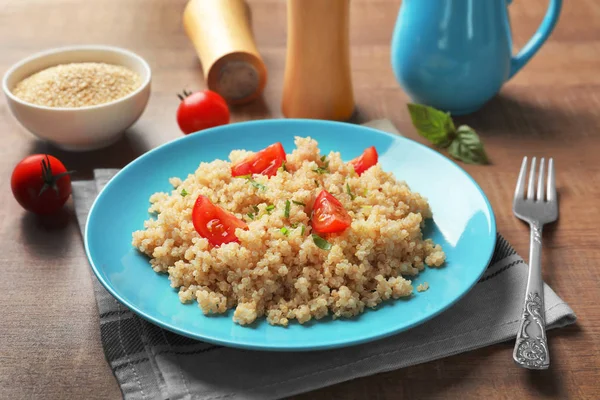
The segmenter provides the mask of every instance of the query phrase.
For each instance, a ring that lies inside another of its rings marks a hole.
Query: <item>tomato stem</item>
[[[57,183],[63,176],[69,175],[75,172],[74,170],[68,171],[63,172],[57,175],[53,175],[51,166],[50,161],[47,154],[41,162],[42,168],[42,177],[44,184],[40,190],[38,197],[42,195],[48,188],[52,188],[58,197],[59,194]]]
[[[183,90],[183,95],[179,93],[177,93],[177,97],[181,100],[179,101],[184,101],[185,98],[189,97],[192,93],[193,92],[186,91],[184,88]]]

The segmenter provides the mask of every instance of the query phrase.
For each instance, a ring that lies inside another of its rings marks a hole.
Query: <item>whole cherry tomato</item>
[[[14,169],[11,178],[11,187],[14,196],[21,206],[27,210],[37,214],[52,214],[61,209],[71,194],[71,181],[69,175],[71,172],[66,170],[65,166],[56,158],[50,155],[40,154],[36,154],[27,157],[18,163]]]
[[[210,90],[205,90],[193,93],[184,91],[182,95],[178,95],[181,101],[177,110],[177,121],[180,128],[185,135],[212,127],[228,124],[231,116],[226,102],[222,96],[215,92]]]

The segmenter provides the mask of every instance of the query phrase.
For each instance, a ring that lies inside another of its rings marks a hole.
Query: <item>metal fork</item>
[[[525,196],[526,177],[528,168],[527,156],[523,160],[515,192],[513,204],[513,211],[516,216],[530,225],[531,234],[530,245],[529,270],[527,287],[520,327],[517,334],[513,357],[514,361],[520,366],[530,369],[547,369],[550,364],[549,351],[546,338],[543,284],[541,273],[542,228],[544,224],[556,221],[558,217],[558,201],[556,192],[554,166],[553,159],[549,159],[547,180],[545,186],[545,161],[542,157],[540,164],[536,190],[535,186],[536,174],[536,157],[532,159],[527,192]]]

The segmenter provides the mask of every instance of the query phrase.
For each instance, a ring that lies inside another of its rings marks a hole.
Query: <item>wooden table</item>
[[[65,153],[35,139],[16,123],[4,102],[0,102],[0,134],[4,142],[0,150],[0,227],[2,234],[0,249],[0,399],[120,398],[120,391],[103,355],[89,269],[70,202],[65,213],[45,222],[23,211],[13,199],[8,185],[13,165],[30,153],[47,152],[57,156],[81,178],[89,177],[94,167],[121,167],[146,150],[180,136],[174,116],[178,102],[175,93],[183,89],[203,89],[204,85],[197,58],[180,25],[185,0],[3,0],[0,4],[0,73],[4,73],[10,65],[31,53],[56,46],[94,43],[127,47],[147,58],[153,70],[153,92],[148,108],[139,122],[127,132],[127,138],[109,149],[85,154]],[[549,333],[553,365],[549,371],[533,372],[514,367],[511,342],[417,366],[348,382],[296,397],[300,399],[516,398],[600,399],[600,269],[599,234],[600,185],[600,4],[595,0],[566,0],[562,17],[553,36],[534,60],[505,87],[499,96],[478,113],[459,120],[475,127],[482,137],[494,165],[465,167],[489,196],[497,216],[498,227],[522,255],[528,254],[528,228],[512,216],[510,205],[517,172],[522,156],[552,156],[556,159],[562,216],[558,224],[546,232],[544,254],[544,278],[578,315],[578,324]],[[408,99],[394,80],[390,65],[389,43],[399,4],[399,0],[352,0],[351,34],[353,79],[359,112],[358,121],[389,117],[406,136],[422,142],[412,127],[405,105]],[[250,0],[256,39],[270,74],[264,100],[232,110],[235,121],[279,117],[285,55],[286,31],[285,1],[281,0]],[[516,45],[522,45],[537,27],[546,7],[546,1],[517,1],[510,7]]]

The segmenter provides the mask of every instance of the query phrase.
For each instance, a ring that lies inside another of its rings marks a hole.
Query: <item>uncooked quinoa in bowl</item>
[[[109,146],[119,140],[127,129],[138,120],[147,105],[151,89],[151,71],[148,63],[138,55],[128,50],[108,46],[85,45],[52,49],[32,55],[16,63],[7,71],[2,79],[2,86],[9,108],[16,119],[32,134],[67,151],[89,151]]]
[[[411,279],[427,266],[440,267],[445,263],[445,254],[440,246],[423,237],[422,229],[432,215],[427,200],[390,174],[381,169],[375,147],[367,148],[361,156],[349,162],[342,161],[342,155],[336,152],[321,155],[317,142],[309,137],[296,137],[296,149],[287,155],[279,142],[257,152],[234,150],[229,155],[230,161],[218,160],[200,164],[196,171],[184,179],[173,177],[170,181],[174,189],[168,193],[155,193],[150,198],[150,217],[144,224],[144,229],[134,232],[132,245],[148,256],[155,272],[168,274],[172,287],[178,288],[180,300],[185,303],[196,301],[204,314],[221,314],[234,308],[233,320],[240,325],[250,324],[264,316],[270,324],[286,326],[294,319],[301,323],[329,316],[335,319],[353,317],[388,300],[414,295]]]
[[[111,102],[124,97],[132,93],[142,85],[142,79],[140,75],[125,66],[94,62],[82,62],[56,65],[42,70],[31,75],[18,82],[12,91],[15,96],[23,101],[33,104],[49,107],[68,108],[88,107]]]

